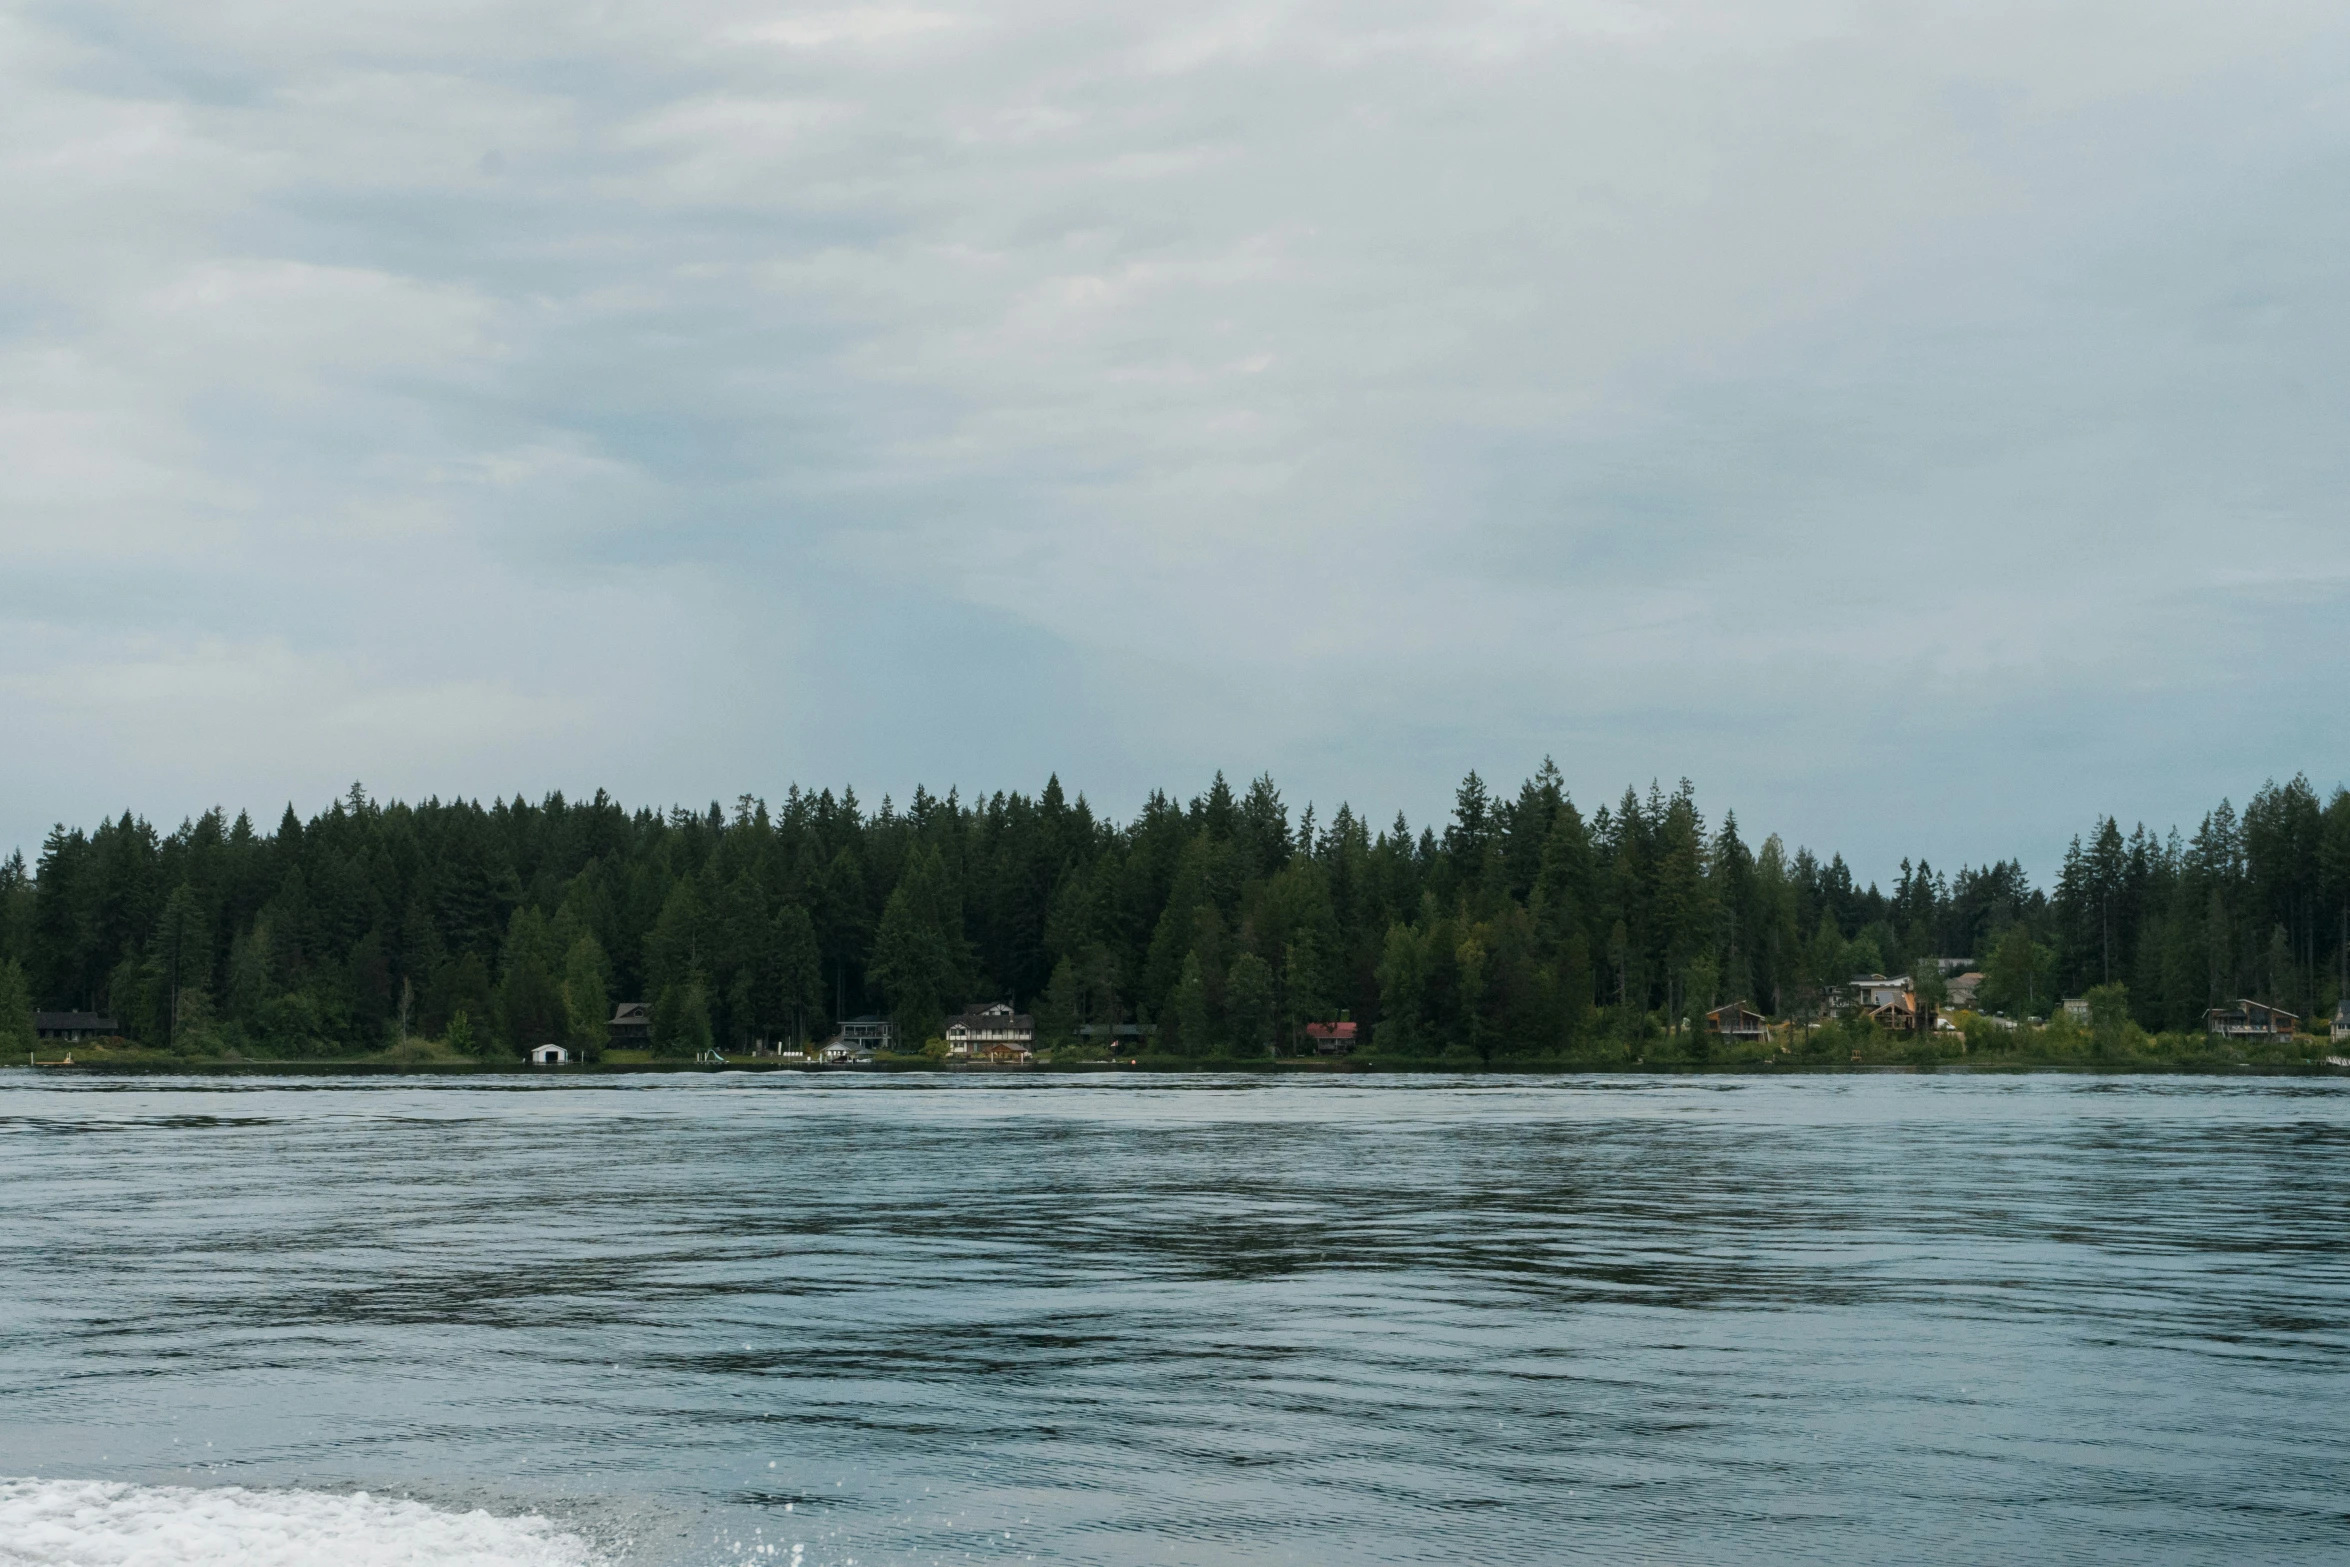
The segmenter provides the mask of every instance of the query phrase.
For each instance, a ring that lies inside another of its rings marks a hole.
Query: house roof
[[[649,1006],[644,1001],[617,1003],[610,1022],[615,1023],[643,1021],[649,1021]]]
[[[985,1028],[1033,1029],[1033,1017],[1028,1014],[1015,1014],[1006,1006],[999,1004],[985,1009],[968,1010],[948,1020],[947,1028],[962,1027],[975,1030]]]
[[[74,1029],[111,1032],[117,1027],[117,1020],[110,1015],[81,1011],[35,1012],[35,1029]]]
[[[2297,1021],[2299,1016],[2282,1008],[2240,997],[2232,1006],[2213,1007],[2207,1015],[2242,1015],[2248,1018],[2254,1015],[2265,1015],[2273,1020],[2279,1018]]]
[[[1350,1019],[1336,1022],[1326,1023],[1311,1022],[1304,1025],[1307,1036],[1315,1038],[1352,1038],[1358,1035],[1359,1025]]]

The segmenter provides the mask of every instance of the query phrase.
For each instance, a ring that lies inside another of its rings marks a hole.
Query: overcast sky
[[[1686,774],[1706,805],[1887,876],[1905,853],[1947,865],[2021,853],[2037,873],[2099,811],[2164,825],[2303,769],[2327,792],[2350,770],[2350,7],[2333,3],[1283,3],[878,5],[13,0],[0,19],[0,847],[130,807],[167,825],[210,804],[313,811],[356,778],[382,796],[613,791],[630,803],[780,795],[787,783],[1035,789],[1050,772],[1121,816],[1148,790],[1271,769],[1291,802],[1436,817],[1470,766],[1508,787],[1552,754],[1585,805]]]

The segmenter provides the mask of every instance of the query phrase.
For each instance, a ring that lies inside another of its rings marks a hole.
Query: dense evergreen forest
[[[1816,1015],[1830,987],[1860,972],[1902,973],[1925,955],[1972,956],[1984,970],[1983,1009],[2044,1015],[2059,995],[2119,983],[2144,1029],[2192,1029],[2215,1000],[2251,995],[2311,1015],[2334,1006],[2350,956],[2350,793],[2322,803],[2306,779],[2262,787],[2240,814],[2223,802],[2185,839],[2103,820],[2074,842],[2053,889],[2035,889],[2015,860],[1944,872],[1906,861],[1891,891],[1857,886],[1843,859],[1747,838],[1731,812],[1710,823],[1687,782],[1582,812],[1549,764],[1508,798],[1468,776],[1442,828],[1291,812],[1266,776],[1236,794],[1221,776],[1188,803],[1155,793],[1130,822],[1106,819],[1050,781],[1039,795],[931,796],[867,811],[853,793],[788,791],[778,810],[746,794],[731,809],[627,810],[612,800],[377,803],[359,787],[307,822],[288,807],[272,833],[216,810],[165,834],[134,815],[51,833],[29,870],[20,852],[0,867],[0,1028],[21,1033],[30,1007],[108,1011],[129,1038],[194,1054],[332,1058],[429,1037],[493,1059],[552,1038],[597,1050],[615,1000],[651,1001],[658,1051],[821,1036],[838,1017],[885,1010],[917,1041],[960,1005],[1004,999],[1036,1013],[1043,1042],[1072,1041],[1087,1024],[1154,1024],[1141,1049],[1187,1058],[1256,1055],[1294,1041],[1303,1022],[1348,1016],[1370,1026],[1381,1055],[1499,1064],[1566,1060],[1596,1042],[1665,1036],[1710,1005],[1742,998],[1779,1017]]]

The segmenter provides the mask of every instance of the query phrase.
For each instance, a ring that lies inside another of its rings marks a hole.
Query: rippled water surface
[[[281,1502],[301,1527],[397,1529],[391,1517],[487,1513],[602,1562],[907,1562],[1214,1563],[2350,1559],[2350,1084],[1882,1077],[1783,1080],[847,1078],[36,1081],[20,1070],[0,1076],[0,1469],[41,1483],[0,1492],[0,1560],[95,1561],[106,1508],[165,1518]]]

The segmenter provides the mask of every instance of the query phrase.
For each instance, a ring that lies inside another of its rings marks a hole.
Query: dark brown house
[[[2214,1007],[2207,1014],[2207,1032],[2213,1035],[2235,1039],[2266,1040],[2289,1040],[2297,1030],[2298,1018],[2296,1014],[2248,999],[2240,999],[2232,1007]]]
[[[79,1011],[35,1012],[35,1033],[40,1040],[73,1041],[114,1037],[119,1033],[117,1020],[109,1015]]]
[[[1759,1041],[1767,1036],[1767,1022],[1764,1016],[1742,1000],[1709,1011],[1706,1015],[1706,1026],[1709,1033],[1728,1039]]]
[[[650,1046],[651,1021],[649,1005],[643,1002],[622,1002],[617,1005],[608,1025],[608,1043],[618,1048],[645,1048]]]

